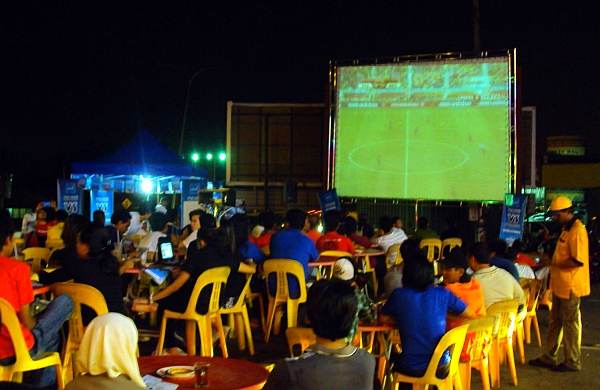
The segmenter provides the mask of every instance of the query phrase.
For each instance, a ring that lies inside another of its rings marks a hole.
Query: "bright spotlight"
[[[153,188],[153,184],[151,180],[146,178],[142,178],[141,184],[141,188],[144,193],[148,194],[152,192]]]

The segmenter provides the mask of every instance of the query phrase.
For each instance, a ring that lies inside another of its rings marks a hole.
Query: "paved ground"
[[[584,300],[582,304],[583,330],[583,371],[576,373],[556,373],[546,369],[533,367],[517,362],[518,387],[524,389],[542,389],[555,390],[576,389],[580,390],[595,389],[600,389],[600,283],[592,286],[592,295]],[[231,357],[246,359],[262,363],[270,363],[289,355],[285,339],[282,335],[272,337],[268,345],[263,342],[261,330],[253,329],[256,355],[251,357],[245,352],[236,350],[236,341],[231,339],[228,344]],[[542,309],[538,314],[542,336],[542,342],[545,343],[545,338],[548,321],[548,312]],[[534,334],[533,342],[525,347],[527,360],[536,357],[542,352],[536,343]],[[507,368],[503,366],[501,370],[502,389],[513,388]],[[143,355],[150,354],[154,347],[155,341],[151,340],[140,344],[140,350]],[[472,389],[477,390],[482,389],[479,374],[473,370]]]

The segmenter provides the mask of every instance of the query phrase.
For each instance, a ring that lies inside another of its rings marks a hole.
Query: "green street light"
[[[192,152],[191,158],[193,162],[198,162],[200,158],[200,157],[199,153],[195,152],[193,154]]]
[[[211,153],[207,153],[206,156],[206,160],[211,161],[213,158],[213,154]]]
[[[224,152],[220,152],[218,157],[221,162],[224,162],[226,159],[226,153]]]

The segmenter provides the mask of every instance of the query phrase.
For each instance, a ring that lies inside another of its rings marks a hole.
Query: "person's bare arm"
[[[256,264],[249,264],[244,262],[240,262],[240,265],[238,271],[239,273],[252,274],[256,273]]]
[[[122,262],[119,267],[119,273],[120,275],[124,273],[127,270],[133,268],[134,264],[133,260],[129,259]]]
[[[153,300],[155,301],[166,298],[177,291],[187,282],[190,277],[189,273],[183,270],[176,279],[164,289],[160,291],[153,296]]]
[[[31,315],[30,308],[30,304],[27,304],[22,306],[17,315],[21,322],[22,323],[30,330],[34,328],[36,324],[36,320]]]

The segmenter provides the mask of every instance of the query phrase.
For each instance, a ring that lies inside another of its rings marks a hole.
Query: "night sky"
[[[198,1],[176,6],[164,1],[161,8],[149,7],[150,2],[95,3],[94,7],[87,5],[36,6],[2,7],[0,30],[2,46],[2,96],[0,173],[15,173],[13,204],[23,205],[38,196],[52,196],[55,192],[55,179],[68,171],[68,163],[75,159],[93,159],[129,140],[141,128],[147,128],[171,148],[177,149],[188,80],[195,71],[203,69],[192,85],[186,136],[186,151],[223,149],[225,138],[225,109],[227,100],[251,102],[324,102],[326,92],[328,60],[472,50],[472,1],[456,1],[386,2],[362,2],[356,5],[346,1],[314,2],[224,2],[220,6]],[[591,139],[600,124],[600,82],[597,55],[599,38],[596,17],[586,3],[562,2],[556,7],[547,2],[503,1],[481,1],[481,37],[483,49],[518,48],[523,104],[538,106],[538,130],[543,134],[581,134]]]

